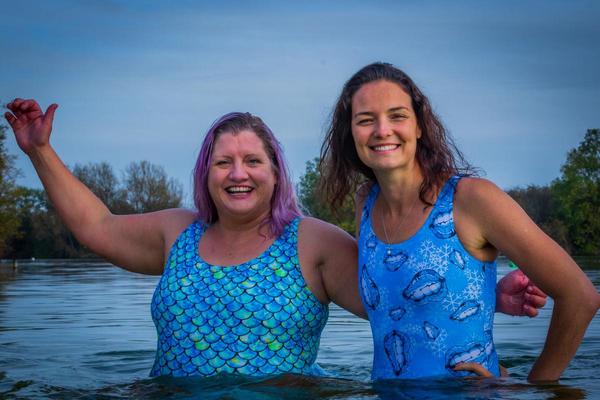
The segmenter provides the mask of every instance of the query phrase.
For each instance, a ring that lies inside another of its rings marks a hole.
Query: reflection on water
[[[470,399],[585,399],[600,398],[600,382],[590,377],[600,368],[600,326],[597,315],[587,332],[581,348],[558,385],[529,385],[525,378],[543,343],[551,311],[549,305],[534,319],[496,315],[494,336],[502,363],[508,367],[512,377],[495,380],[422,380],[370,383],[369,378],[372,353],[371,334],[367,323],[332,305],[329,321],[322,338],[318,362],[333,375],[327,379],[290,375],[271,378],[254,378],[235,376],[220,376],[209,378],[147,378],[154,356],[156,336],[149,312],[150,299],[158,278],[133,274],[104,263],[62,261],[58,262],[21,262],[15,270],[10,263],[0,266],[0,398],[168,398],[237,399],[322,398],[351,399],[455,398]],[[600,258],[577,259],[596,286],[600,288]],[[501,261],[499,271],[502,276],[509,270]]]

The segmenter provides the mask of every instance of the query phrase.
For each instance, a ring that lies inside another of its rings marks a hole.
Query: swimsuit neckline
[[[445,195],[451,182],[456,177],[451,176],[444,184],[439,192],[437,197],[427,217],[421,226],[418,228],[414,234],[402,241],[391,243],[387,243],[380,238],[375,232],[373,227],[371,215],[369,215],[369,228],[373,236],[380,243],[384,246],[393,247],[407,244],[413,241],[430,225],[430,221],[438,208],[442,197]],[[379,184],[377,182],[374,187],[375,191],[371,209],[373,209],[381,191]]]
[[[271,253],[285,236],[289,234],[289,230],[292,224],[296,222],[297,218],[295,218],[286,225],[283,232],[263,251],[259,255],[241,263],[230,265],[221,265],[209,263],[200,255],[199,248],[200,239],[205,232],[208,226],[200,221],[196,221],[195,224],[198,228],[196,233],[194,242],[195,248],[195,256],[199,262],[211,268],[228,269],[247,268],[260,262],[260,259]]]

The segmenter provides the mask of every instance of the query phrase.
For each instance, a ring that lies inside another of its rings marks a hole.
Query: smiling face
[[[399,168],[404,169],[414,167],[417,143],[417,139],[421,137],[421,132],[418,125],[411,98],[398,84],[383,80],[378,80],[364,85],[356,92],[352,99],[352,134],[357,152],[361,161],[375,172],[388,171]]]
[[[252,130],[242,130],[234,134],[227,132],[219,135],[214,144],[208,175],[208,189],[220,219],[224,217],[247,220],[262,219],[270,213],[272,198],[276,182],[276,176],[270,159],[260,138]]]

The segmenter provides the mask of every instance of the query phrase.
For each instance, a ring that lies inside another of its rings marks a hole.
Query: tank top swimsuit
[[[315,364],[321,333],[328,317],[328,308],[317,300],[305,283],[300,268],[297,249],[297,234],[300,217],[287,224],[283,233],[269,248],[256,258],[242,264],[233,266],[217,266],[208,264],[198,254],[199,241],[206,228],[202,222],[195,222],[185,229],[173,245],[162,276],[153,295],[151,311],[158,335],[156,358],[150,375],[194,376],[208,376],[220,373],[233,373],[258,376],[283,373],[319,374],[323,371]]]
[[[371,212],[380,190],[378,185],[373,185],[362,211],[359,239],[359,281],[361,298],[368,314],[374,343],[374,354],[372,376],[373,380],[438,376],[463,376],[471,373],[453,371],[453,367],[462,362],[479,362],[493,374],[499,376],[498,360],[492,336],[493,320],[495,309],[496,262],[483,262],[470,255],[464,248],[456,234],[453,219],[453,202],[455,190],[460,177],[455,176],[448,180],[442,189],[425,223],[414,236],[401,243],[387,244],[378,239],[372,228]]]

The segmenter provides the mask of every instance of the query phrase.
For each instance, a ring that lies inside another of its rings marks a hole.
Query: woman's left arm
[[[550,381],[557,380],[576,352],[588,325],[596,313],[600,305],[600,296],[590,281],[569,255],[534,223],[512,198],[489,181],[475,178],[465,178],[458,185],[456,202],[464,223],[466,235],[464,239],[466,247],[483,249],[487,246],[492,246],[516,262],[525,273],[545,292],[555,301],[550,325],[545,344],[528,377],[529,381]]]

